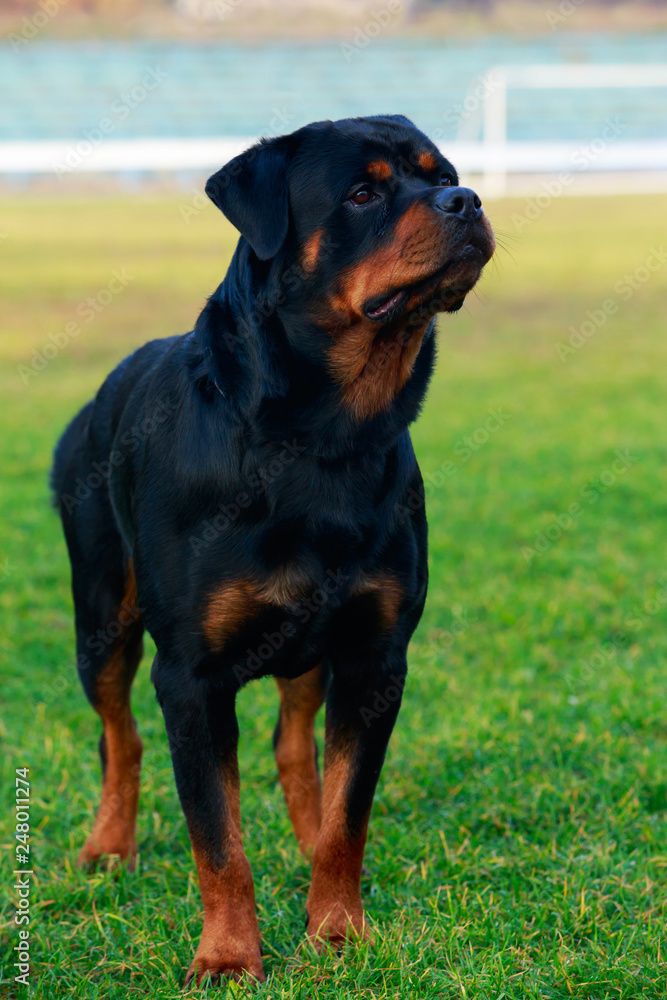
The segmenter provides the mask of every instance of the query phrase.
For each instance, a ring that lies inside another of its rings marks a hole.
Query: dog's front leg
[[[313,854],[311,886],[307,903],[309,936],[317,944],[327,940],[335,946],[351,936],[368,937],[361,897],[360,883],[370,810],[389,739],[398,713],[407,669],[405,655],[402,651],[379,661],[358,659],[333,665],[333,675],[327,699],[322,824]]]
[[[178,792],[186,819],[197,867],[204,912],[204,923],[200,942],[186,978],[186,987],[195,982],[198,986],[208,975],[214,984],[221,978],[241,979],[245,974],[264,980],[252,874],[242,844],[237,753],[238,731],[235,709],[235,690],[184,673],[156,660],[153,677],[167,727]]]

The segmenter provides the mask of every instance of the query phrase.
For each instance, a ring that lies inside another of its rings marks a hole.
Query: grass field
[[[664,923],[667,906],[667,419],[667,259],[660,261],[667,196],[559,200],[529,224],[516,223],[527,207],[519,202],[491,205],[492,221],[512,238],[463,312],[440,322],[438,371],[414,438],[429,490],[431,588],[425,614],[412,647],[411,676],[373,811],[363,891],[376,939],[374,947],[316,958],[302,936],[308,871],[298,854],[278,787],[269,741],[277,704],[272,682],[250,686],[240,696],[242,790],[247,851],[254,871],[268,980],[260,994],[268,999],[324,998],[663,998],[667,990]],[[11,893],[15,767],[30,767],[32,814],[31,990],[36,998],[176,998],[201,927],[200,903],[185,825],[178,805],[161,717],[149,680],[150,649],[135,685],[134,706],[146,748],[139,822],[140,866],[136,874],[84,876],[72,866],[92,821],[99,790],[98,724],[75,679],[68,565],[57,518],[48,505],[46,478],[53,444],[64,424],[117,360],[144,340],[187,329],[222,275],[234,234],[211,206],[184,223],[177,199],[38,200],[27,197],[0,203],[0,286],[3,305],[0,529],[2,842],[5,861],[0,997],[23,997],[28,991],[14,983],[15,898]],[[124,274],[122,291],[105,294],[114,271]]]

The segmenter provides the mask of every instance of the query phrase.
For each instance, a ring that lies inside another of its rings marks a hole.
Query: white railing
[[[17,174],[26,173],[49,174],[62,177],[70,173],[89,172],[152,171],[199,171],[216,169],[255,142],[253,137],[231,137],[220,139],[209,138],[205,139],[139,139],[117,140],[104,138],[97,142],[90,139],[0,142],[0,172]]]
[[[483,126],[482,140],[484,148],[482,156],[485,195],[498,197],[506,193],[508,174],[512,172],[559,171],[569,161],[569,169],[573,170],[572,156],[582,149],[580,144],[550,143],[537,142],[529,143],[509,142],[507,138],[507,120],[508,90],[513,89],[545,90],[599,88],[667,87],[667,65],[619,64],[587,65],[551,64],[518,66],[500,65],[493,68],[485,76],[484,98],[481,102]],[[667,170],[667,121],[665,140],[607,144],[596,159],[595,168],[599,170]]]
[[[541,65],[493,67],[483,78],[483,98],[474,98],[481,81],[472,84],[469,93],[480,119],[476,122],[473,113],[466,118],[457,140],[441,144],[441,148],[463,175],[481,174],[484,197],[498,197],[507,193],[510,175],[591,172],[652,172],[667,176],[667,121],[664,140],[625,141],[620,133],[605,140],[594,136],[589,143],[558,141],[509,141],[507,135],[507,114],[509,94],[514,89],[550,89],[667,87],[667,66],[663,65]],[[203,172],[215,170],[255,141],[254,137],[116,140],[102,136],[98,141],[90,138],[50,141],[0,142],[0,174],[50,174],[60,178],[80,172]],[[481,126],[481,140],[474,141],[469,132],[474,125]]]

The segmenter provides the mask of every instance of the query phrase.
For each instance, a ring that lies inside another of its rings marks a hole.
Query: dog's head
[[[309,318],[326,337],[325,351],[329,367],[341,385],[350,405],[359,417],[379,411],[407,380],[427,326],[435,312],[458,310],[495,250],[493,231],[474,191],[460,186],[455,168],[423,133],[402,115],[314,123],[288,136],[264,141],[227,164],[207,182],[206,193],[240,231],[259,261],[267,261],[277,305],[284,314]]]

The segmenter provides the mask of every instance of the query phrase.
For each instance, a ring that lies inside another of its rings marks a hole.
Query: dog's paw
[[[240,959],[238,955],[225,956],[222,950],[216,955],[196,955],[191,965],[185,980],[184,989],[188,990],[194,987],[209,986],[218,986],[224,979],[238,982],[261,983],[266,979],[263,969],[261,955],[257,954],[245,959]]]
[[[76,866],[88,872],[93,872],[100,868],[115,869],[124,864],[131,873],[136,870],[137,856],[137,845],[135,840],[126,842],[108,843],[101,842],[91,836],[86,841],[77,859]]]
[[[308,916],[307,934],[316,950],[321,953],[324,949],[328,947],[339,951],[347,942],[367,942],[372,945],[373,938],[365,918],[363,909],[355,907],[351,912],[343,904],[337,903],[325,913],[310,912]]]

